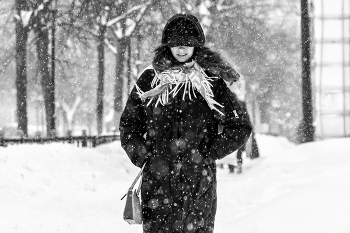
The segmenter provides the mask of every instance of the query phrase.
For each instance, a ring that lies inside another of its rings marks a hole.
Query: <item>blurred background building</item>
[[[314,48],[314,68],[313,72],[315,104],[315,117],[316,137],[319,139],[333,137],[350,137],[350,0],[313,0],[313,24]]]

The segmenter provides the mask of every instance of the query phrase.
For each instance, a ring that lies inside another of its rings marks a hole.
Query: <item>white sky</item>
[[[132,226],[123,221],[122,214],[125,200],[120,200],[138,171],[130,162],[118,142],[94,148],[78,148],[72,145],[54,143],[46,145],[29,145],[11,146],[0,149],[0,233],[54,233],[58,232],[91,233],[101,232],[108,233],[142,233],[141,226]],[[243,174],[229,174],[227,168],[218,170],[218,210],[216,220],[215,233],[237,232],[242,233],[314,233],[341,233],[350,232],[350,138],[322,141],[296,146],[290,143],[286,139],[269,136],[257,135],[261,158],[253,160],[244,158]]]

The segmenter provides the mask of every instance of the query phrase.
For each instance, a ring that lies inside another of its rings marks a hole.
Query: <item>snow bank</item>
[[[330,185],[328,186],[313,187],[292,191],[287,193],[262,206],[252,213],[242,219],[232,228],[232,232],[249,233],[276,233],[280,232],[287,233],[346,233],[350,232],[350,223],[349,219],[350,213],[350,186],[337,186]]]
[[[117,143],[101,146],[94,149],[88,148],[79,148],[75,145],[58,143],[43,145],[27,145],[10,146],[7,148],[0,148],[0,175],[3,179],[0,179],[0,187],[4,187],[14,195],[19,195],[23,192],[30,196],[34,195],[54,189],[62,188],[66,189],[79,188],[89,190],[87,189],[96,190],[96,183],[116,182],[124,179],[129,176],[130,171],[135,171],[136,169],[129,161],[127,157],[123,155],[123,151]]]
[[[350,139],[335,139],[318,142],[308,143],[293,148],[277,155],[268,157],[257,164],[247,172],[245,179],[247,182],[253,175],[255,180],[248,185],[257,185],[262,195],[255,197],[260,198],[261,204],[244,217],[239,219],[231,228],[232,232],[251,233],[268,233],[280,232],[289,233],[307,233],[350,232],[350,220],[349,222],[350,211]]]
[[[74,145],[54,143],[42,145],[18,145],[0,149],[0,232],[9,233],[15,232],[35,233],[76,232],[93,233],[97,232],[112,233],[118,232],[129,233],[142,233],[141,226],[129,226],[121,217],[125,201],[120,201],[139,169],[132,165],[127,156],[120,146],[120,141],[94,148],[78,148]],[[218,169],[218,206],[215,233],[239,232],[244,233],[282,233],[294,232],[303,233],[337,233],[350,232],[350,225],[348,220],[350,213],[350,139],[336,139],[304,144],[297,146],[282,138],[256,134],[261,157],[253,160],[244,157],[242,175],[230,174],[227,169]]]
[[[295,146],[295,144],[289,141],[284,137],[275,136],[260,134],[255,134],[256,140],[258,145],[259,151],[261,157],[264,158],[274,154],[285,150],[291,148]],[[236,153],[237,152],[235,152],[218,161],[219,164],[237,164]],[[247,161],[249,163],[245,165],[250,166],[254,165],[254,161],[252,165],[250,162],[252,161],[248,160]],[[245,151],[242,156],[243,158],[246,157]],[[248,143],[252,143],[249,140]]]
[[[285,137],[275,136],[260,134],[255,134],[260,154],[264,157],[266,157],[274,154],[280,152],[284,151],[291,148],[295,146],[295,144],[291,142],[286,138]]]
[[[42,232],[118,232],[119,225],[125,226],[122,217],[123,202],[119,200],[126,191],[132,179],[139,170],[131,163],[120,146],[120,141],[100,146],[96,148],[80,148],[71,144],[52,143],[43,145],[18,145],[5,148],[0,147],[0,232],[8,233],[15,232],[37,233]],[[137,232],[133,230],[125,230],[126,233]]]

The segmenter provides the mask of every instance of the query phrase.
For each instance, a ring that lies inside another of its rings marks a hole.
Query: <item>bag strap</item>
[[[140,171],[133,182],[129,189],[129,191],[133,190],[134,187],[137,181],[138,181],[142,174],[145,166],[147,164],[145,163],[142,167]]]
[[[142,179],[139,183],[138,190],[137,188],[136,193],[138,196],[141,190],[142,182]]]
[[[137,181],[138,181],[142,174],[144,169],[147,162],[145,162],[140,171],[136,177],[132,184],[128,190],[128,191],[132,191]],[[139,186],[136,192],[138,193],[136,194],[139,194],[141,187],[142,182],[140,182]],[[127,193],[121,198],[122,201],[123,199],[127,194]]]

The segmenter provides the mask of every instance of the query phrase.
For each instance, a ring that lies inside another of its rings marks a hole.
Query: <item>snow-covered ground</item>
[[[94,233],[98,232],[111,233],[121,232],[126,233],[142,233],[141,226],[129,225],[121,219],[125,200],[120,200],[138,171],[130,162],[118,142],[96,148],[78,148],[73,145],[55,143],[44,145],[23,145],[0,148],[0,233],[54,233],[58,232],[71,233]],[[215,229],[215,233],[237,232],[242,233],[346,233],[350,232],[350,138],[327,140],[296,146],[282,138],[263,135],[257,135],[261,158],[253,160],[244,158],[243,174],[229,174],[228,169],[218,169],[218,209]]]

